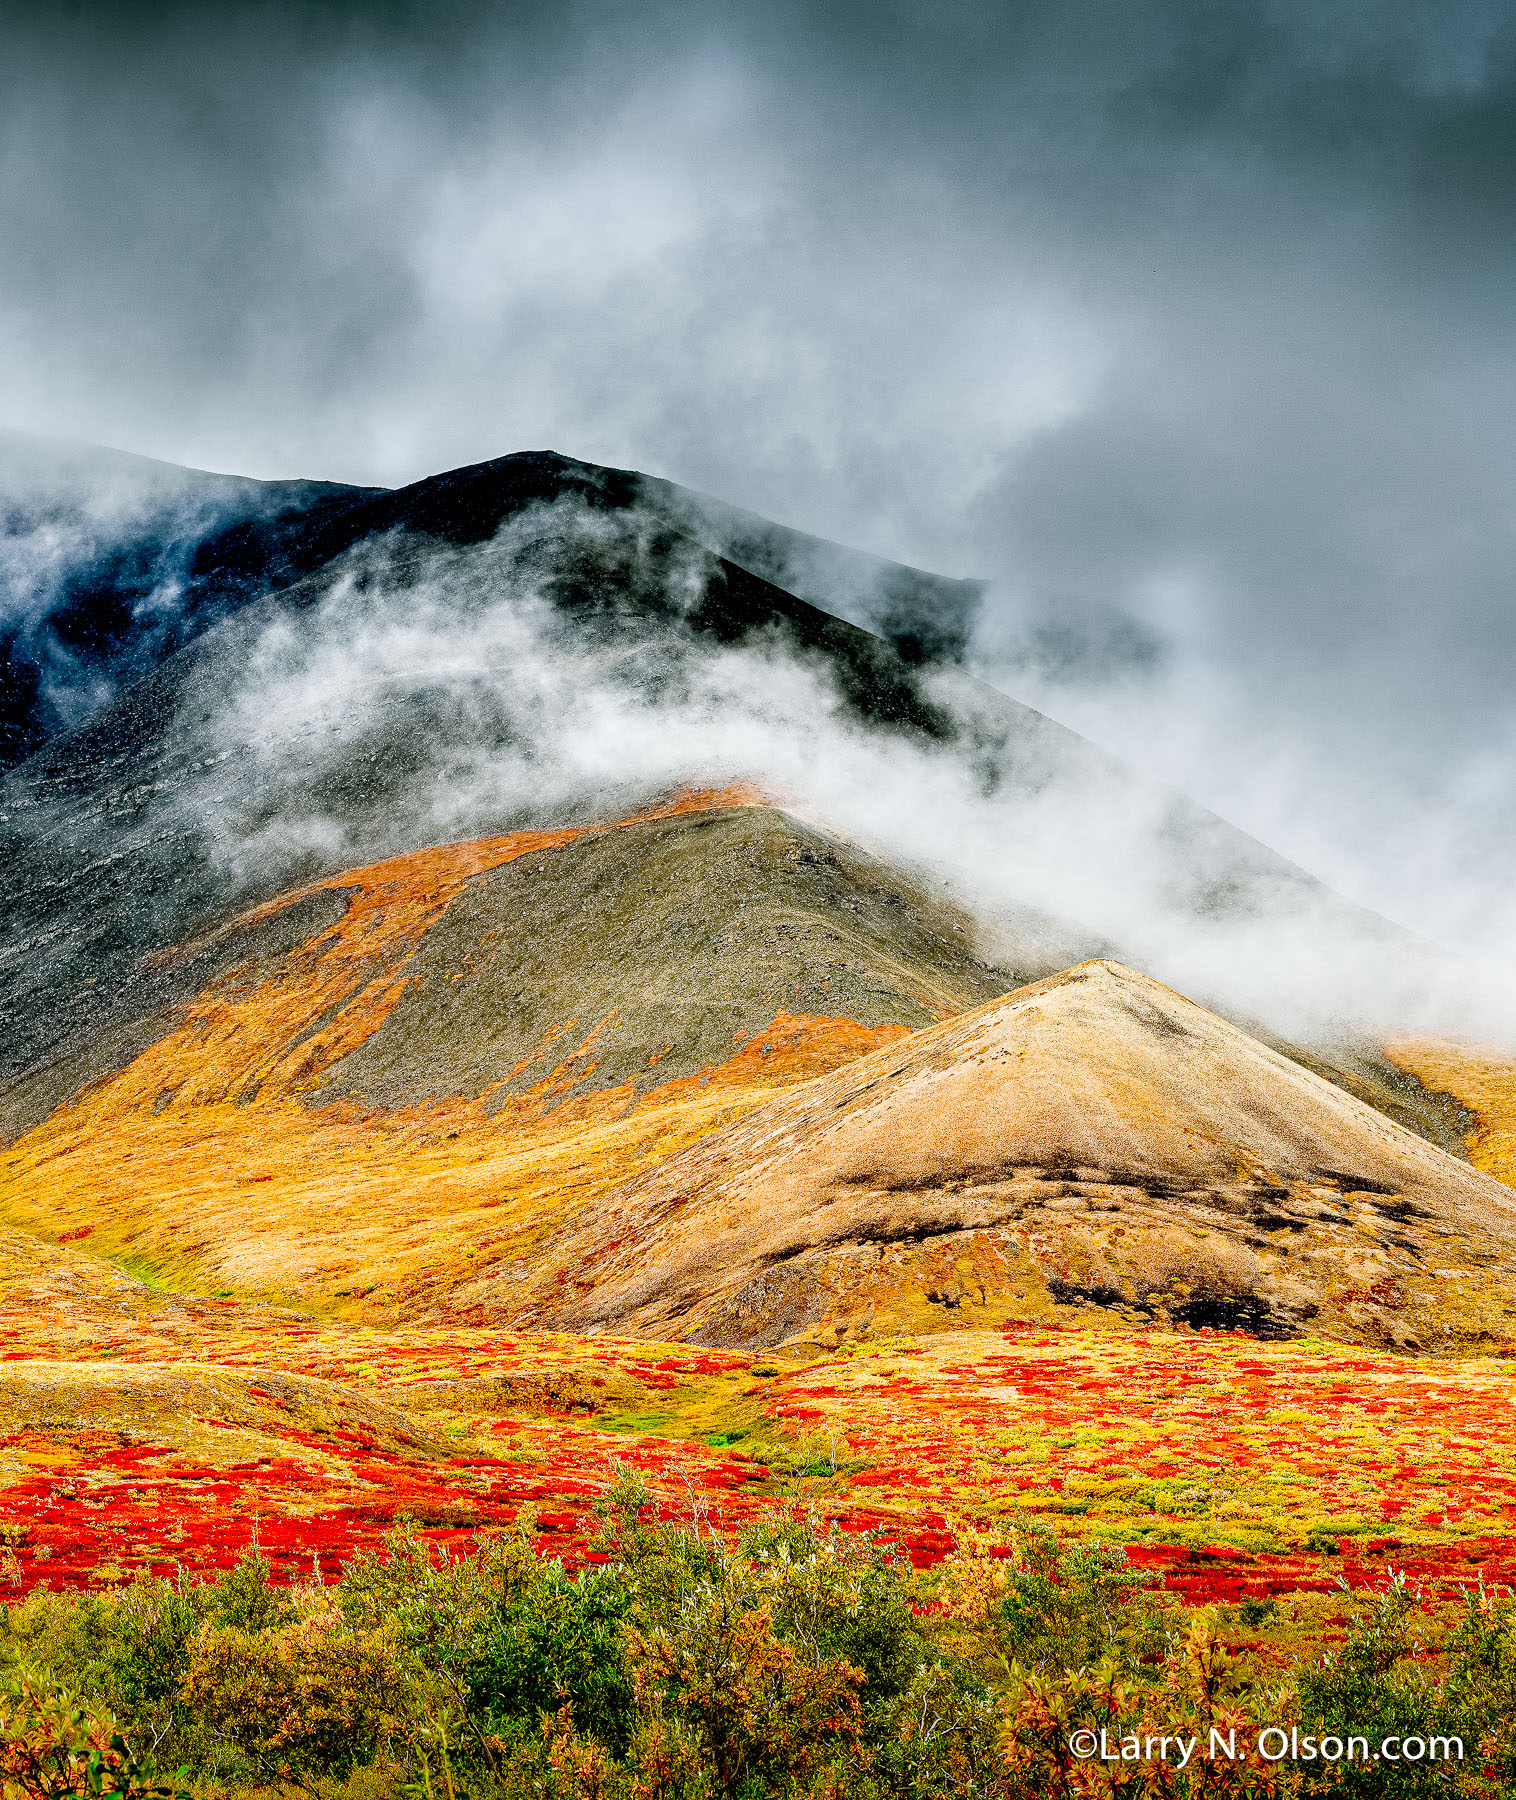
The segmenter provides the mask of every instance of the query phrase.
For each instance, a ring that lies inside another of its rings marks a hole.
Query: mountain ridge
[[[398,531],[464,545],[484,541],[514,514],[570,496],[606,512],[649,506],[676,527],[723,522],[710,546],[734,567],[765,580],[794,561],[830,560],[833,585],[887,588],[908,660],[924,660],[929,645],[951,646],[930,621],[935,606],[963,615],[976,588],[812,538],[639,472],[595,465],[552,451],[519,452],[446,471],[391,489],[297,479],[259,480],[188,468],[102,447],[0,431],[0,503],[12,538],[60,507],[92,554],[64,572],[50,607],[31,602],[12,624],[0,611],[0,771],[23,761],[60,727],[48,723],[44,687],[58,651],[80,655],[95,691],[132,680],[245,605],[298,582],[369,539]],[[83,502],[95,490],[112,498],[117,524],[89,516]],[[810,604],[829,611],[824,590],[807,596]]]
[[[437,633],[464,632],[504,594],[529,591],[544,655],[587,658],[612,699],[634,706],[706,678],[714,657],[739,653],[784,662],[818,683],[840,729],[946,758],[991,804],[1009,809],[1067,787],[1070,842],[1092,806],[1104,831],[1115,815],[1153,871],[1154,903],[1202,921],[1318,913],[1360,937],[1410,947],[1407,935],[1333,895],[1310,875],[1172,789],[1142,777],[1064,727],[956,669],[909,661],[887,642],[751,575],[684,536],[627,512],[561,517],[531,500],[525,539],[459,547],[416,535],[377,540],[219,619],[74,733],[53,739],[0,780],[0,1075],[19,1073],[133,994],[150,1003],[149,958],[305,878],[471,835],[627,815],[667,785],[628,775],[479,807],[439,833],[425,811],[447,787],[460,752],[485,765],[533,756],[533,696],[481,685],[477,671],[411,678],[399,667],[361,697],[373,718],[352,729],[344,712],[287,722],[270,769],[263,695],[251,691],[240,714],[232,704],[268,646],[341,678],[344,643],[392,614],[403,623],[412,593],[429,595]],[[399,491],[413,524],[431,519],[418,495],[453,532],[483,534],[491,514],[478,497],[505,473],[537,498],[564,459],[512,458]],[[399,501],[387,495],[366,504],[369,524],[393,526]],[[589,470],[582,480],[621,495],[632,473]],[[299,856],[286,850],[307,816],[315,823]],[[1083,934],[1124,948],[1098,921]]]

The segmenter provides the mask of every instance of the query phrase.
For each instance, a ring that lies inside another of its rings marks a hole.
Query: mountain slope
[[[339,1094],[394,1109],[456,1094],[482,1098],[490,1111],[562,1067],[576,1095],[629,1085],[636,1094],[716,1065],[781,1015],[847,1018],[870,1032],[888,1026],[912,1029],[966,1009],[1016,984],[1013,974],[973,959],[973,920],[905,884],[898,874],[769,808],[751,808],[648,821],[503,864],[471,881],[408,960],[405,992],[373,1035],[324,1074],[316,1098]]]
[[[1072,865],[1052,892],[1003,895],[1057,914],[1067,893],[1101,895],[1118,913],[1062,935],[1132,951],[1116,928],[1158,917],[1202,927],[1258,920],[1291,932],[1334,931],[1413,953],[1409,941],[1186,798],[1140,777],[1051,720],[960,674],[931,670],[885,642],[753,576],[634,504],[611,506],[632,479],[547,457],[510,458],[352,506],[287,553],[296,562],[334,555],[302,580],[241,606],[122,694],[82,730],[53,741],[0,782],[0,1076],[19,1073],[126,1012],[152,1010],[155,955],[301,883],[441,842],[627,816],[678,781],[726,781],[782,764],[792,780],[848,780],[864,806],[901,770],[973,813],[961,829],[973,841],[1011,840],[1035,814]],[[1025,854],[1010,879],[1036,885],[1049,859]],[[344,555],[347,532],[382,533]],[[491,537],[509,500],[517,523]]]
[[[309,533],[380,490],[307,480],[261,481],[188,469],[119,451],[0,429],[0,771],[24,761],[50,737],[80,726],[120,691],[245,602],[301,574],[289,555],[297,533]]]
[[[774,1095],[1014,984],[1019,974],[974,960],[972,918],[849,848],[737,792],[684,796],[653,815],[615,825],[510,835],[414,853],[292,892],[161,960],[153,976],[170,998],[10,1084],[0,1095],[0,1209],[10,1222],[51,1236],[87,1234],[88,1248],[200,1285],[311,1299],[366,1292],[377,1307],[413,1310],[460,1279],[471,1260],[533,1237],[569,1208]]]
[[[1270,1336],[1314,1334],[1423,1348],[1507,1343],[1516,1335],[1516,1196],[1182,997],[1117,964],[1098,961],[1025,988],[800,1088],[572,1216],[526,1269],[498,1269],[460,1292],[454,1304],[536,1327],[692,1334],[712,1343],[770,1343],[801,1332],[915,1328],[934,1307],[970,1323],[1053,1317],[1056,1306],[1246,1328]]]

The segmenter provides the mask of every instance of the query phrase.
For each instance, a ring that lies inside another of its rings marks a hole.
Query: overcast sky
[[[658,473],[823,534],[991,584],[977,653],[1011,687],[1185,786],[1354,894],[1447,939],[1516,941],[1516,412],[1516,12],[1498,1],[1044,0],[548,4],[6,5],[0,0],[0,423],[90,439],[216,470],[393,483],[515,449],[545,447]]]

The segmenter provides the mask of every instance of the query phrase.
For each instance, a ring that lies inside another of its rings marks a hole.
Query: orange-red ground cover
[[[833,1371],[808,1371],[787,1382],[775,1415],[844,1434],[849,1451],[870,1463],[847,1479],[854,1492],[994,1523],[1038,1518],[1065,1533],[1121,1543],[1192,1597],[1225,1599],[1367,1579],[1392,1564],[1428,1579],[1516,1579],[1516,1458],[1506,1436],[1516,1374],[1506,1362],[1417,1362],[1324,1344],[1261,1344],[1231,1335],[1067,1332],[1007,1331],[997,1341],[976,1338],[969,1354],[945,1337]]]
[[[533,1506],[543,1546],[573,1562],[590,1553],[595,1501],[623,1465],[642,1471],[669,1518],[701,1511],[729,1529],[797,1498],[852,1529],[883,1529],[925,1567],[944,1556],[967,1523],[1002,1534],[1034,1518],[1069,1536],[1122,1544],[1189,1600],[1228,1600],[1375,1580],[1391,1565],[1429,1583],[1516,1579],[1516,1459],[1508,1434],[1516,1370],[1504,1362],[1423,1362],[1318,1344],[1266,1345],[1233,1336],[1044,1331],[946,1335],[788,1364],[723,1350],[465,1329],[381,1331],[250,1312],[231,1303],[176,1307],[136,1323],[0,1317],[1,1369],[67,1356],[82,1397],[77,1420],[0,1435],[0,1594],[108,1584],[139,1568],[205,1571],[234,1562],[256,1539],[281,1575],[335,1574],[343,1561],[404,1523],[443,1543],[462,1545]],[[319,1378],[381,1399],[415,1421],[425,1442],[410,1448],[275,1410],[254,1454],[216,1455],[216,1421],[196,1421],[193,1443],[167,1421],[103,1425],[88,1405],[90,1370],[102,1364],[163,1366],[176,1360],[258,1376],[260,1371]]]

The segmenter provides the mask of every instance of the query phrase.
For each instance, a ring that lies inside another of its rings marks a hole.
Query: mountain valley
[[[1516,1471],[1499,1431],[1516,1367],[1516,1073],[1503,1049],[1347,1015],[1298,1033],[1219,977],[1182,994],[1144,938],[1239,949],[1288,935],[1419,970],[1438,956],[1229,826],[971,676],[958,659],[976,591],[795,535],[644,478],[532,454],[403,489],[226,497],[197,549],[194,617],[122,652],[94,713],[65,730],[28,711],[0,795],[0,1573],[15,1591],[119,1585],[140,1570],[229,1568],[256,1539],[284,1579],[327,1578],[399,1525],[459,1548],[521,1520],[571,1564],[589,1554],[596,1499],[630,1466],[648,1477],[664,1513],[741,1523],[803,1503],[932,1567],[973,1535],[1051,1520],[1073,1540],[1120,1544],[1189,1603],[1327,1592],[1341,1569],[1367,1581],[1389,1556],[1443,1583],[1516,1568]],[[902,853],[881,812],[891,769],[920,780],[894,813],[959,805],[977,862]],[[1039,809],[1065,821],[1076,880],[1042,884],[1015,822]],[[1026,886],[966,878],[1002,829]],[[857,762],[848,788],[826,788],[827,759]],[[766,698],[730,724],[743,682]]]

